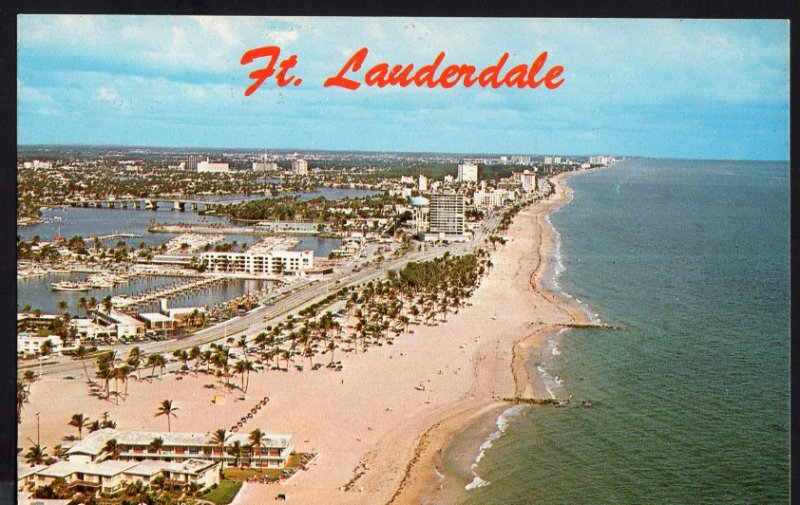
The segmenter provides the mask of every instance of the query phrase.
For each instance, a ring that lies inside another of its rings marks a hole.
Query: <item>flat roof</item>
[[[155,432],[133,431],[119,431],[109,428],[105,428],[88,434],[81,440],[74,442],[66,454],[87,454],[96,456],[100,454],[108,440],[115,439],[119,445],[137,445],[141,446],[148,445],[154,438],[162,438],[164,446],[205,446],[212,445],[213,434],[209,432],[204,433],[192,432]],[[277,434],[266,434],[261,445],[266,447],[279,448],[284,448],[289,446],[291,439],[291,435]],[[249,434],[232,434],[225,445],[230,445],[237,441],[244,445],[249,443]]]
[[[39,475],[63,478],[77,472],[108,477],[112,477],[121,473],[124,471],[137,465],[136,462],[112,460],[107,460],[100,463],[88,462],[64,461],[60,461],[36,473]]]
[[[149,321],[154,322],[164,322],[175,321],[172,317],[164,315],[160,313],[140,313],[139,316]]]

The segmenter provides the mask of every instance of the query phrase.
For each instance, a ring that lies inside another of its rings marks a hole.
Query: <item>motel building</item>
[[[260,447],[245,449],[250,443],[248,434],[231,434],[226,442],[224,452],[213,441],[212,433],[119,431],[114,429],[106,428],[91,433],[79,441],[74,442],[67,452],[67,459],[71,462],[97,462],[107,455],[102,451],[108,440],[115,439],[122,450],[118,459],[129,461],[142,461],[153,460],[171,462],[179,462],[195,459],[220,462],[224,459],[225,466],[237,466],[262,468],[283,469],[292,450],[290,435],[266,435]],[[232,454],[227,450],[238,441],[243,450],[239,456]],[[150,450],[149,446],[157,437],[162,440],[161,448],[156,452]]]
[[[152,460],[140,462],[132,461],[108,460],[100,462],[74,461],[60,461],[49,466],[20,476],[18,480],[18,490],[23,492],[50,485],[61,479],[68,489],[79,491],[98,491],[105,494],[114,494],[137,482],[148,486],[160,476],[164,483],[173,487],[183,488],[194,484],[198,490],[203,490],[219,483],[219,463],[207,460],[190,459],[178,462],[160,461]]]

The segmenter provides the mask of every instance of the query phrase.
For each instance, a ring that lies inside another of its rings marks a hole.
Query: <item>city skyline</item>
[[[698,20],[476,19],[376,18],[263,18],[135,16],[68,16],[26,15],[18,17],[18,144],[146,146],[345,151],[516,154],[597,154],[704,159],[789,159],[788,23],[784,21]],[[548,51],[548,65],[563,65],[565,83],[557,89],[362,88],[354,91],[323,87],[324,78],[335,74],[359,47],[369,47],[368,67],[377,63],[426,65],[443,50],[446,54],[444,65],[469,63],[479,68],[495,63],[502,52],[509,52],[509,65],[529,64],[543,51]],[[247,75],[258,66],[239,64],[243,52],[264,45],[280,45],[282,57],[297,54],[295,73],[303,77],[303,86],[280,88],[270,79],[247,98],[243,92],[252,82]]]

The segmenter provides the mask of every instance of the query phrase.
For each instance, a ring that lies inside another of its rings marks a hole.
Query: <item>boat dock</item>
[[[162,298],[167,298],[192,291],[202,289],[212,285],[219,284],[225,281],[225,277],[220,276],[214,277],[207,277],[184,284],[173,286],[136,296],[116,296],[111,299],[112,306],[118,309],[129,309],[139,305],[151,303],[157,301]]]

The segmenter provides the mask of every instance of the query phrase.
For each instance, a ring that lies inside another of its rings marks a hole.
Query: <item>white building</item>
[[[418,189],[421,193],[428,190],[428,181],[427,177],[422,174],[420,174],[418,180]]]
[[[20,353],[32,355],[37,355],[41,353],[41,350],[44,343],[49,341],[51,346],[52,346],[51,353],[56,354],[61,353],[64,349],[64,343],[62,337],[55,335],[41,336],[29,333],[17,333],[17,352]]]
[[[600,155],[602,156],[590,156],[589,161],[590,165],[601,165],[605,166],[609,164],[612,157],[608,156],[604,156]]]
[[[264,161],[262,162],[252,162],[252,171],[277,171],[278,167],[277,163]]]
[[[455,193],[442,193],[430,195],[430,203],[428,232],[426,235],[426,240],[462,240],[466,239],[465,233],[465,204],[463,195]]]
[[[112,308],[112,310],[107,314],[99,310],[97,312],[97,319],[99,322],[115,329],[116,338],[127,337],[131,337],[139,335],[144,335],[146,331],[146,324],[143,322],[129,315]]]
[[[457,181],[462,182],[478,182],[478,165],[471,162],[465,162],[458,165],[458,170]]]
[[[288,251],[274,250],[266,252],[206,252],[201,254],[200,260],[202,264],[206,266],[207,271],[275,275],[297,273],[313,268],[314,264],[314,254],[312,250],[298,251]]]
[[[477,208],[486,208],[490,209],[504,205],[508,200],[513,199],[513,194],[506,190],[500,189],[494,189],[491,191],[487,191],[483,188],[473,193],[473,202]]]
[[[228,163],[214,162],[210,162],[210,159],[207,157],[206,161],[201,161],[197,163],[197,173],[226,173],[230,172]]]
[[[122,431],[109,428],[105,428],[85,435],[82,440],[74,442],[67,452],[67,460],[72,463],[84,463],[97,462],[108,455],[102,451],[108,440],[115,439],[122,450],[118,459],[138,462],[150,460],[159,460],[169,462],[184,462],[198,459],[218,462],[224,459],[225,466],[232,466],[237,463],[235,455],[221,449],[215,442],[212,433],[190,432],[162,432]],[[291,444],[292,435],[265,434],[260,447],[254,447],[238,460],[239,465],[267,468],[284,468],[293,448]],[[237,441],[243,446],[250,444],[248,433],[231,433],[225,443],[226,448],[233,446]],[[151,450],[150,445],[156,437],[162,440],[161,448],[156,452]]]
[[[308,174],[308,164],[306,160],[298,158],[293,160],[291,165],[292,173],[296,175],[304,175]]]
[[[547,165],[552,165],[553,163],[553,156],[545,156],[544,159],[544,164]]]
[[[98,324],[91,319],[85,318],[75,318],[70,321],[70,325],[74,325],[78,335],[89,340],[93,340],[99,338],[106,338],[116,334],[116,328],[113,326],[106,326]]]
[[[28,477],[29,486],[33,488],[44,487],[62,478],[68,489],[87,491],[100,491],[107,494],[112,494],[124,489],[129,485],[138,482],[148,486],[155,478],[160,476],[172,486],[181,488],[193,484],[201,491],[219,483],[219,464],[212,461],[197,459],[191,459],[180,462],[156,461],[146,461],[142,462],[110,460],[95,462],[60,461],[49,466],[38,470]]]
[[[537,191],[538,187],[538,183],[537,174],[528,170],[524,170],[523,172],[519,174],[520,183],[521,183],[523,191],[528,192],[533,192]]]

